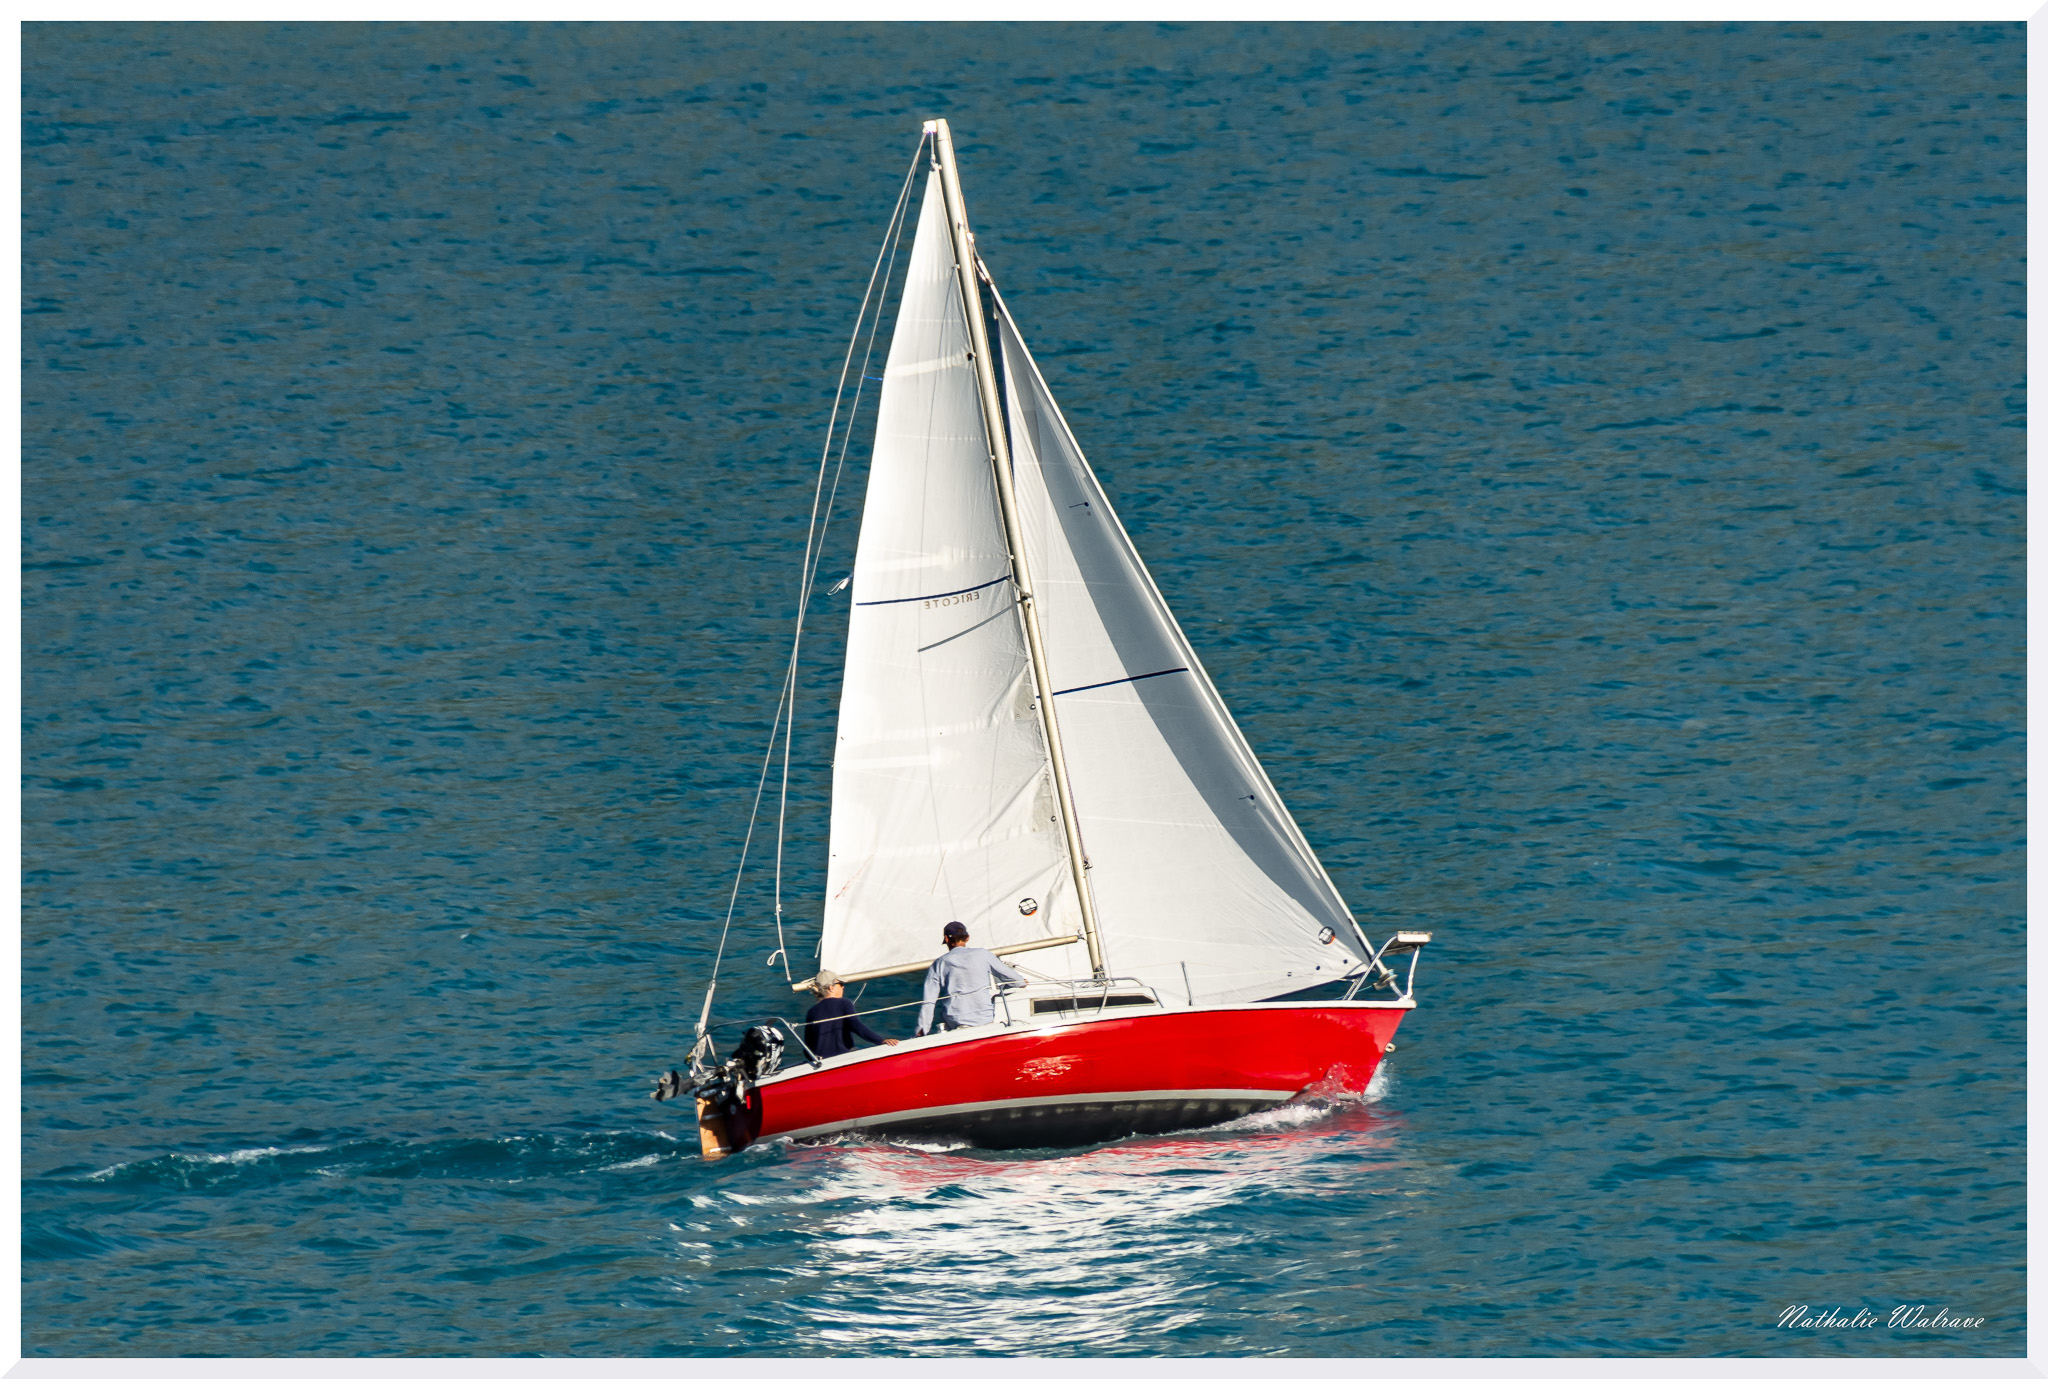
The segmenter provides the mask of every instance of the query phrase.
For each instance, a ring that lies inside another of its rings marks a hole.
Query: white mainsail
[[[1005,311],[1001,324],[1001,348],[1018,501],[1075,809],[1086,850],[1095,909],[1110,971],[1201,1002],[1256,1000],[1332,980],[1357,962],[1359,945],[1348,909],[1275,792],[1147,572]]]
[[[994,482],[940,187],[935,176],[927,186],[881,392],[876,440],[856,558],[835,760],[821,965],[845,974],[936,958],[947,921],[965,922],[980,946],[999,947],[1077,932],[1079,923]]]

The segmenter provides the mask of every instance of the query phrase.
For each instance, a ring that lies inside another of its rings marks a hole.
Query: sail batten
[[[1006,573],[978,584],[959,589],[923,595],[911,595],[892,599],[858,600],[855,606],[875,606],[954,598],[1008,582],[1009,577]]]

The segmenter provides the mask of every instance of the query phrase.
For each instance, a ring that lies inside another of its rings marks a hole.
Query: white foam
[[[1388,1095],[1392,1087],[1392,1075],[1384,1058],[1376,1067],[1365,1088],[1359,1092],[1345,1091],[1332,1079],[1307,1089],[1301,1097],[1274,1107],[1261,1110],[1211,1128],[1215,1131],[1272,1130],[1296,1128],[1323,1119],[1349,1106],[1375,1103]]]
[[[1271,1130],[1296,1128],[1327,1117],[1339,1108],[1335,1102],[1319,1098],[1293,1101],[1254,1112],[1210,1128],[1212,1133],[1248,1130]]]
[[[923,1154],[951,1154],[975,1148],[967,1140],[945,1140],[930,1138],[911,1138],[905,1135],[890,1135],[881,1129],[841,1131],[806,1143],[813,1146],[891,1148]]]
[[[631,1161],[601,1166],[597,1171],[620,1171],[637,1168],[652,1166],[666,1161],[666,1156],[657,1154],[650,1154]]]
[[[325,1145],[286,1147],[266,1147],[237,1150],[222,1154],[191,1154],[174,1152],[147,1160],[124,1162],[101,1169],[85,1176],[89,1180],[105,1179],[124,1170],[165,1159],[191,1164],[241,1164],[278,1156],[324,1152],[336,1147]]]

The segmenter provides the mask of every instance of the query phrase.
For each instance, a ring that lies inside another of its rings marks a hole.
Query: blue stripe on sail
[[[1188,667],[1178,667],[1172,669],[1132,676],[1116,680],[1072,688],[1055,692],[1054,697],[1094,689],[1179,673],[1188,673]]]
[[[964,589],[937,594],[895,599],[860,602],[855,606],[872,606],[923,601],[928,599],[947,598],[989,587],[1007,581],[1010,576],[1004,575],[981,584]]]

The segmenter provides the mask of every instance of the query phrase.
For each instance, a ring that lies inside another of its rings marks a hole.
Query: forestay
[[[880,397],[877,433],[856,559],[835,760],[821,965],[847,974],[937,957],[945,922],[963,920],[981,946],[999,946],[1077,932],[1079,926],[993,478],[938,179],[926,190]]]
[[[1359,943],[1347,908],[1249,748],[1139,558],[1005,311],[1000,333],[1017,496],[1074,803],[1087,855],[1096,914],[1111,971],[1202,1002],[1259,999],[1335,979],[1356,961]]]

